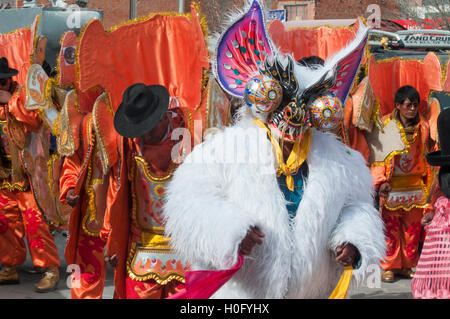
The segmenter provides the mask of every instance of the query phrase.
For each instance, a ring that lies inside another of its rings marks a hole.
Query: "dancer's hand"
[[[424,227],[430,224],[431,223],[434,216],[434,212],[430,212],[426,213],[422,218],[421,221],[421,225]]]
[[[266,235],[260,231],[258,227],[254,227],[250,228],[246,235],[246,236],[241,242],[239,246],[239,252],[243,255],[250,255],[251,251],[253,248],[255,244],[261,245],[262,243],[262,238]]]
[[[392,188],[388,182],[385,182],[381,184],[378,191],[379,196],[383,198],[387,197]]]
[[[352,265],[355,262],[355,258],[359,255],[359,251],[358,250],[353,244],[349,243],[346,243],[336,248],[335,252],[337,256],[335,260],[340,264],[345,267]]]
[[[109,263],[111,267],[116,268],[118,265],[118,258],[117,254],[115,254],[112,256],[110,256],[106,245],[105,245],[103,249],[103,253],[104,259],[107,264]]]
[[[72,189],[69,189],[66,195],[66,202],[72,207],[76,206],[78,203],[79,199],[79,195],[75,195],[74,188],[70,188]]]

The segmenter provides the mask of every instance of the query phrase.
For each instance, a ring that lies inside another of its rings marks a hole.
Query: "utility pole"
[[[136,19],[137,15],[137,8],[138,0],[130,0],[130,5],[129,16],[130,20]]]
[[[179,7],[179,13],[184,13],[185,11],[185,2],[184,0],[180,0],[178,1]]]

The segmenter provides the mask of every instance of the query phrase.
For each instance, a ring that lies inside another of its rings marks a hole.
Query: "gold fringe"
[[[133,221],[137,224],[139,224],[137,220],[137,214],[138,206],[139,204],[137,200],[136,181],[137,169],[137,165],[136,161],[132,164],[131,173],[131,193],[132,207],[131,216]]]
[[[99,237],[100,231],[93,232],[87,228],[87,223],[96,219],[95,193],[93,187],[97,180],[93,179],[92,176],[93,165],[94,165],[95,154],[93,152],[92,157],[88,167],[88,171],[85,183],[85,191],[88,197],[88,206],[85,214],[83,218],[82,226],[84,231],[89,235],[95,237]],[[94,148],[92,151],[94,152]]]
[[[380,104],[379,99],[375,98],[375,104],[373,109],[372,112],[371,118],[374,123],[381,132],[384,132],[384,126],[383,122],[381,118],[381,108]]]
[[[199,6],[196,2],[192,2],[191,4],[195,9],[197,12],[204,39],[206,47],[207,49],[209,45],[209,31],[207,19],[205,15],[203,15]],[[207,69],[203,69],[202,74],[202,79],[201,98],[200,102],[199,107],[202,105],[204,98],[208,98],[206,97],[208,96],[203,94],[207,86],[209,79],[209,70]]]
[[[52,100],[53,93],[54,89],[58,84],[56,80],[52,78],[49,78],[46,83],[46,85],[44,93],[44,99],[49,102],[53,101]]]
[[[97,145],[100,149],[101,157],[100,157],[102,164],[103,171],[105,172],[109,169],[110,163],[103,136],[100,134],[100,130],[99,126],[101,120],[94,111],[98,103],[102,100],[105,102],[107,110],[113,118],[114,113],[112,108],[110,98],[108,93],[104,92],[98,97],[95,105],[94,105],[92,114],[94,130],[97,137]]]
[[[436,54],[435,55],[437,58],[439,62],[441,69],[441,84],[443,85],[445,81],[446,67],[442,62],[441,58]],[[450,54],[448,57],[450,58]]]
[[[98,237],[100,233],[100,231],[96,232],[92,232],[92,231],[88,229],[87,225],[90,214],[87,212],[84,216],[82,222],[82,227],[84,232],[88,235],[92,237]]]
[[[189,13],[166,12],[165,12],[155,12],[144,16],[138,17],[132,20],[129,19],[122,22],[108,29],[108,30],[104,32],[108,34],[124,26],[128,26],[141,23],[142,22],[149,20],[157,15],[172,17],[186,17],[190,19],[191,19],[191,14]]]
[[[1,35],[6,35],[15,33],[19,31],[23,31],[32,29],[31,28],[31,25],[27,26],[29,27],[22,27],[9,32],[0,34]]]
[[[74,67],[75,67],[76,81],[78,83],[80,83],[80,70],[79,53],[81,41],[86,29],[91,22],[90,22],[83,25],[79,32],[76,43],[76,48],[75,53],[76,57]]]
[[[89,123],[87,126],[87,136],[91,135],[90,143],[92,148],[91,151],[91,158],[87,168],[88,170],[86,179],[85,184],[85,190],[88,195],[89,199],[88,206],[88,210],[90,214],[89,220],[91,221],[95,219],[96,215],[95,197],[95,193],[93,187],[94,181],[93,177],[93,173],[95,162],[95,156],[96,144],[95,134],[91,134],[92,127],[92,121],[89,121]]]
[[[442,84],[443,86],[447,77],[447,71],[450,65],[450,53],[448,56],[447,64],[443,65],[442,66],[442,61],[441,63],[442,68],[443,66],[442,75]],[[438,59],[441,61],[440,58],[438,55]]]
[[[375,62],[376,64],[383,63],[388,63],[396,60],[405,61],[416,61],[420,63],[424,64],[424,59],[410,58],[406,58],[398,56],[394,56],[396,57],[392,57],[384,59],[376,60],[375,58]]]
[[[176,274],[171,274],[165,277],[163,277],[155,273],[151,273],[147,275],[141,276],[139,276],[133,273],[131,268],[130,268],[127,263],[127,269],[129,277],[134,280],[137,281],[141,282],[146,281],[152,279],[160,285],[166,285],[171,282],[171,281],[176,280],[184,284],[185,282],[185,277],[184,275]]]
[[[23,185],[19,183],[16,183],[4,182],[0,184],[0,190],[7,190],[11,192],[17,191],[22,192],[24,192],[28,190],[29,188],[27,184]]]
[[[33,50],[29,57],[30,61],[30,65],[33,65],[34,63],[34,56],[36,52],[37,45],[39,36],[37,33],[37,32],[34,34],[33,41],[33,46],[32,50]],[[40,22],[40,20],[42,15],[40,14],[38,14],[35,19],[36,19],[35,31],[36,31],[38,30]],[[34,24],[31,24],[29,28],[31,29],[31,26]]]
[[[149,168],[148,164],[143,157],[139,156],[134,156],[134,158],[137,164],[142,167],[146,178],[152,182],[155,183],[163,183],[169,181],[175,168],[175,165],[171,161],[167,174],[163,175],[159,175],[153,174]]]
[[[430,205],[428,203],[420,204],[415,204],[415,203],[408,207],[402,206],[404,205],[400,205],[393,207],[389,207],[385,205],[383,206],[387,209],[393,211],[400,209],[404,210],[405,211],[410,211],[415,208],[424,208]]]
[[[325,25],[320,25],[312,27],[291,27],[286,30],[291,31],[300,29],[305,30],[316,30],[322,28],[328,28],[334,30],[346,29],[351,31],[354,32],[355,27],[354,23],[353,25],[343,26],[332,26],[328,24],[323,24]],[[361,16],[361,20],[367,25],[365,22],[365,18]],[[358,19],[354,20],[357,21],[357,20]]]
[[[401,138],[405,146],[405,149],[401,151],[394,151],[389,154],[384,160],[384,161],[377,162],[373,162],[369,165],[372,166],[378,166],[387,165],[395,156],[403,154],[409,152],[410,147],[410,143],[408,141],[406,137],[406,134],[401,124],[398,120],[389,118],[388,116],[384,121],[382,121],[385,127],[390,121],[396,121],[396,124],[400,132]]]

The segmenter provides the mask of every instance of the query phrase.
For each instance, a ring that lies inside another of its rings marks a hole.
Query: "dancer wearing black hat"
[[[139,299],[150,298],[154,299],[165,298],[184,289],[184,273],[189,267],[188,263],[177,256],[169,244],[169,239],[164,236],[164,223],[162,215],[163,199],[166,185],[170,180],[178,162],[182,149],[177,147],[180,136],[176,130],[187,128],[188,118],[182,109],[176,107],[176,98],[170,98],[166,88],[159,85],[148,85],[137,83],[127,88],[123,94],[123,99],[114,116],[114,127],[123,138],[123,151],[120,181],[120,186],[106,222],[110,224],[111,229],[105,254],[105,259],[116,268],[116,290],[121,289],[126,292],[126,298]]]
[[[58,251],[48,225],[42,213],[37,205],[30,187],[29,179],[26,175],[20,159],[20,152],[25,146],[26,137],[27,133],[38,128],[41,122],[37,113],[28,111],[24,108],[25,100],[25,91],[11,78],[19,74],[17,70],[9,67],[8,60],[1,56],[0,61],[0,208],[0,264],[4,265],[0,273],[0,284],[19,284],[19,275],[15,267],[25,262],[27,251],[23,238],[26,237],[32,261],[35,267],[46,268],[45,274],[36,287],[37,292],[46,292],[56,289],[59,278],[58,267],[60,263]]]

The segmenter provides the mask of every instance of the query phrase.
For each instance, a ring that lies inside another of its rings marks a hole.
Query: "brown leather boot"
[[[59,281],[59,271],[57,267],[49,267],[36,287],[36,292],[40,292],[43,293],[52,291],[56,289]]]
[[[413,278],[415,273],[414,272],[411,268],[405,268],[401,269],[398,273],[398,275],[399,275],[405,278],[411,279]]]
[[[0,285],[15,284],[19,284],[20,282],[18,273],[15,266],[5,266],[5,264],[0,272]]]
[[[393,283],[395,280],[395,276],[394,271],[390,270],[383,270],[382,274],[381,279],[383,282]]]
[[[32,269],[28,269],[27,272],[27,273],[32,274],[44,274],[46,270],[45,268],[38,267],[34,266]]]

